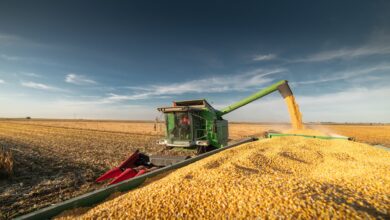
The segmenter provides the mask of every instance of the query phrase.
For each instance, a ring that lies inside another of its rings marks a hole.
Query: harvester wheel
[[[197,154],[200,154],[208,152],[212,150],[213,150],[217,149],[213,146],[198,146],[197,149]]]
[[[197,154],[201,154],[207,152],[207,146],[198,146],[197,149]]]

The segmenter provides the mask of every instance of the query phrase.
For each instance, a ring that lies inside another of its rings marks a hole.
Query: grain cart
[[[291,96],[292,92],[286,80],[282,80],[243,99],[221,110],[218,110],[212,107],[205,99],[184,101],[174,101],[172,107],[162,107],[157,110],[165,114],[166,134],[165,138],[159,141],[158,144],[166,146],[170,148],[175,147],[197,147],[198,153],[202,153],[206,151],[210,148],[220,148],[226,146],[228,141],[228,121],[222,118],[222,116],[265,96],[277,90],[278,90],[283,97]]]

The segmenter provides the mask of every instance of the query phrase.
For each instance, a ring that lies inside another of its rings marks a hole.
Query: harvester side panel
[[[213,131],[215,130],[215,126],[214,122],[216,118],[216,115],[214,111],[211,111],[208,109],[202,112],[202,116],[205,120],[206,122],[206,126],[207,138],[212,146],[219,147],[219,144],[217,134]]]
[[[216,120],[216,131],[218,142],[221,145],[218,147],[223,147],[227,145],[228,141],[228,121],[226,120]]]

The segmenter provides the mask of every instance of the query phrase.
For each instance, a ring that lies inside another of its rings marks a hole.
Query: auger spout
[[[267,95],[277,90],[279,90],[279,91],[283,98],[287,97],[292,95],[292,92],[288,84],[288,80],[282,80],[255,93],[223,109],[219,111],[219,115],[221,116],[229,113],[241,107],[250,103]]]

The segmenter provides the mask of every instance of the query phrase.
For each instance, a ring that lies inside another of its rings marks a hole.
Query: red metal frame
[[[114,179],[107,185],[111,185],[143,174],[150,171],[151,170],[144,166],[140,166],[136,167],[136,163],[140,156],[139,150],[136,150],[132,155],[118,166],[108,171],[98,178],[97,177],[96,182],[101,182],[110,179]]]

